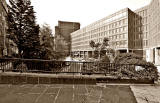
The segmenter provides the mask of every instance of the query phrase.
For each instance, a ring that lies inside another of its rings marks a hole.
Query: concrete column
[[[155,52],[155,65],[160,65],[160,49],[157,49],[156,47]]]
[[[94,56],[94,51],[92,51],[92,59]]]
[[[88,58],[92,57],[92,51],[88,51]]]
[[[87,56],[87,51],[84,51],[84,56],[82,57],[86,58]]]
[[[127,53],[129,53],[129,49],[127,49]]]
[[[79,51],[79,56],[81,59],[81,51]]]

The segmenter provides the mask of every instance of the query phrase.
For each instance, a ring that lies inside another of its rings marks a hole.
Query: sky
[[[54,33],[54,28],[57,24],[58,26],[58,20],[63,21],[79,22],[81,24],[81,28],[86,26],[94,22],[107,16],[111,14],[127,7],[131,9],[131,10],[135,10],[144,6],[148,5],[151,1],[152,0],[31,0],[33,6],[36,13],[37,20],[36,20],[38,24],[42,25],[42,24],[46,23],[50,25]]]

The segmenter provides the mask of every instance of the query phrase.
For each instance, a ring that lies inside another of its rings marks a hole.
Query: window
[[[114,30],[112,30],[112,34],[114,34]]]
[[[146,32],[147,30],[147,24],[146,26]]]
[[[111,30],[109,30],[109,34],[111,34]]]
[[[121,21],[119,21],[119,25],[121,25]]]
[[[108,31],[106,31],[106,35],[108,35]]]
[[[123,38],[125,38],[125,34],[123,34]]]
[[[123,28],[120,28],[122,33],[123,29]]]
[[[147,23],[147,18],[145,19],[146,21],[145,22]]]
[[[107,26],[105,26],[105,30],[107,30]]]
[[[125,27],[123,27],[123,31],[125,31]]]
[[[115,28],[117,26],[117,22],[115,22]]]
[[[146,46],[148,46],[148,40],[146,40]]]
[[[119,39],[121,39],[121,35],[119,35]]]
[[[109,28],[111,28],[111,24],[110,23]]]
[[[114,28],[113,33],[116,33],[116,30]]]
[[[123,19],[123,24],[125,24],[125,19]]]
[[[125,25],[124,30],[127,31],[127,27]]]
[[[145,26],[142,26],[142,31],[144,31]]]
[[[114,24],[112,24],[112,29],[114,26]]]
[[[140,33],[141,29],[141,28],[139,27],[138,29]]]
[[[144,11],[145,12],[143,9],[143,16],[145,15]]]
[[[117,34],[118,30],[118,29],[116,29],[115,31]]]
[[[148,33],[146,31],[146,39],[148,37]]]
[[[101,37],[103,35],[102,31],[101,33]]]

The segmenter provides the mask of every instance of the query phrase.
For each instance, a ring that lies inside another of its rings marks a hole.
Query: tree
[[[92,39],[89,44],[91,48],[94,48],[95,47],[95,43]]]
[[[7,19],[8,21],[8,28],[9,39],[13,40],[16,45],[17,45],[19,57],[24,58],[28,58],[30,59],[35,58],[39,59],[40,57],[41,51],[39,35],[39,27],[40,26],[36,25],[35,18],[36,20],[34,9],[33,11],[33,6],[31,6],[31,4],[30,0],[9,0],[10,4],[11,5],[8,5],[9,10]]]
[[[55,59],[56,58],[56,54],[54,48],[54,38],[52,34],[52,31],[49,25],[48,24],[44,24],[40,30],[40,42],[43,49],[44,55],[44,59]]]
[[[89,44],[92,49],[93,47],[94,51],[94,58],[96,58],[96,60],[99,56],[99,50],[98,50],[100,45],[102,44],[98,43],[95,43],[92,39]]]
[[[106,56],[106,51],[108,54],[113,52],[114,50],[110,48],[109,47],[109,38],[106,37],[104,38],[102,43],[95,43],[92,39],[90,42],[90,47],[94,49],[94,51],[96,54],[95,53],[96,56],[95,57],[99,56],[98,57],[99,61],[101,57]]]
[[[93,50],[98,50],[99,46],[102,44],[98,43],[95,43],[92,39],[89,44],[91,48],[95,49]]]

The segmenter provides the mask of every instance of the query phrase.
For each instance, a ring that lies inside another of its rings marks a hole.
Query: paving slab
[[[134,85],[136,86],[130,86],[133,93],[137,101],[137,103],[160,103],[160,86],[158,85],[151,85],[153,86],[149,85],[148,86],[146,85],[147,86],[136,85],[138,86]]]
[[[0,103],[136,103],[136,99],[135,99],[133,94],[131,91],[130,87],[127,85],[114,86],[112,85],[107,86],[107,85],[102,86],[100,85],[88,85],[62,84],[48,84],[50,85],[45,84],[41,84],[37,85],[33,84],[15,85],[5,84],[0,84]]]

